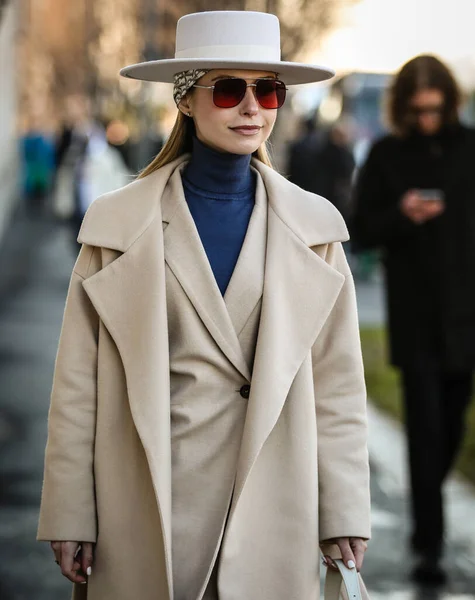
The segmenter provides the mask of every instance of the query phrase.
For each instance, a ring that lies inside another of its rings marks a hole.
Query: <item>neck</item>
[[[184,176],[189,182],[200,189],[215,193],[234,194],[243,192],[252,188],[253,180],[250,168],[251,155],[241,155],[226,153],[221,153],[207,146],[195,137],[193,143],[191,159],[185,171]]]

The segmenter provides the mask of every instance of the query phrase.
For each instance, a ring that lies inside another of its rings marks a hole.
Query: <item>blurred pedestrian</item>
[[[95,122],[90,127],[87,144],[80,172],[78,202],[78,209],[80,225],[89,207],[97,197],[125,186],[131,179],[127,166],[119,150],[108,143],[105,130],[99,123]],[[78,226],[76,237],[79,232]]]
[[[336,123],[327,129],[317,127],[315,116],[302,121],[303,133],[290,147],[287,171],[289,180],[306,190],[324,197],[331,201],[345,218],[347,217],[351,192],[351,182],[355,164],[347,135],[347,131],[343,121]]]
[[[388,107],[392,133],[375,143],[361,172],[357,186],[353,238],[360,249],[378,247],[382,249],[385,270],[392,363],[401,369],[409,450],[413,523],[412,546],[418,557],[414,578],[423,582],[443,583],[446,576],[441,564],[444,540],[444,529],[442,485],[454,463],[463,438],[465,412],[472,396],[472,381],[475,364],[475,171],[473,167],[475,152],[475,131],[460,124],[458,113],[461,96],[454,77],[447,67],[434,56],[420,56],[407,63],[395,77],[390,90]]]
[[[89,137],[92,125],[90,103],[85,96],[78,94],[73,94],[66,99],[65,106],[65,117],[61,131],[57,141],[56,152],[56,163],[57,167],[52,207],[54,215],[59,219],[71,223],[76,234],[81,221],[80,200],[80,188],[81,174]]]
[[[63,128],[57,147],[57,160],[58,166],[53,207],[56,216],[68,222],[72,231],[74,250],[79,249],[76,241],[83,218],[90,205],[98,196],[126,185],[129,180],[129,171],[119,150],[108,143],[106,131],[102,124],[91,116],[90,102],[84,97],[72,97],[69,106],[69,118]]]
[[[47,199],[51,191],[55,168],[55,152],[53,138],[43,130],[43,124],[38,117],[34,117],[29,129],[24,135],[21,140],[21,149],[23,180],[23,188],[27,206],[33,213],[37,215],[42,213],[47,202]]]
[[[127,168],[130,172],[134,171],[131,142],[130,137],[130,130],[127,124],[123,121],[119,119],[113,119],[105,124],[106,134],[107,140],[110,145],[119,152]]]
[[[77,597],[92,600],[169,600],[234,598],[268,600],[315,598],[319,584],[319,549],[342,556],[349,569],[361,569],[369,531],[369,474],[366,441],[366,398],[353,283],[340,242],[348,238],[344,221],[331,204],[294,186],[272,169],[265,145],[286,95],[286,85],[328,79],[332,72],[321,67],[280,62],[279,19],[266,13],[217,11],[189,15],[178,21],[177,58],[130,66],[122,72],[132,78],[174,83],[174,99],[179,110],[173,131],[161,152],[133,183],[92,203],[78,237],[83,245],[73,272],[58,355],[51,406],[39,538],[50,541],[63,574],[77,584]]]

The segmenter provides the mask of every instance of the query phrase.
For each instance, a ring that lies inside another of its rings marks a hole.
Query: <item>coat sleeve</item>
[[[48,439],[46,448],[44,478],[38,532],[38,539],[50,541],[80,541],[95,542],[97,533],[93,465],[96,412],[96,393],[98,317],[83,288],[83,280],[99,268],[100,252],[98,248],[83,245],[71,277],[56,361],[48,424]]]
[[[366,391],[358,325],[355,291],[352,277],[341,244],[330,245],[326,261],[345,276],[345,281],[333,309],[312,349],[312,357],[317,420],[319,485],[319,524],[321,541],[337,537],[370,537],[370,514],[369,463],[367,445]]]
[[[394,198],[385,179],[380,145],[376,145],[371,151],[357,178],[354,193],[350,229],[353,243],[356,250],[360,250],[387,245],[417,231],[417,225],[404,215],[399,208],[399,198]]]

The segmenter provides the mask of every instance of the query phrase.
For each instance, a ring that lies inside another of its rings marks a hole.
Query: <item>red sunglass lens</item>
[[[284,83],[278,80],[258,80],[256,87],[256,98],[261,106],[266,109],[275,109],[279,108],[284,104],[286,96],[286,89]]]
[[[224,108],[231,108],[237,106],[245,96],[247,87],[246,81],[242,79],[224,79],[222,80],[218,80],[215,84],[213,98],[214,103],[217,107]]]

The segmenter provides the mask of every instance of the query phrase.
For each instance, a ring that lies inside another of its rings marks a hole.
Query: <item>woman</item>
[[[441,487],[455,461],[462,440],[464,415],[472,393],[472,377],[475,361],[475,174],[472,163],[475,150],[475,132],[459,123],[460,94],[453,76],[445,65],[433,56],[419,56],[406,64],[395,78],[390,90],[388,108],[392,133],[373,146],[357,183],[353,238],[359,248],[382,248],[384,255],[392,364],[401,369],[409,450],[413,522],[412,546],[419,558],[414,571],[415,579],[424,582],[442,583],[446,577],[441,565],[444,531]]]
[[[86,215],[79,238],[83,246],[72,277],[57,361],[51,409],[39,538],[50,541],[61,570],[75,585],[76,596],[96,600],[281,599],[318,597],[318,540],[328,554],[338,550],[349,567],[360,569],[369,532],[368,459],[366,445],[365,392],[352,281],[340,243],[348,237],[341,217],[328,202],[294,187],[270,168],[265,145],[285,96],[285,84],[315,81],[329,77],[331,72],[318,67],[281,62],[278,19],[270,15],[250,12],[211,12],[184,16],[177,29],[177,58],[127,67],[122,73],[131,77],[175,83],[174,96],[180,111],[173,132],[161,153],[134,183],[95,202]]]

